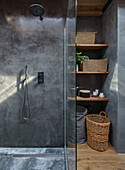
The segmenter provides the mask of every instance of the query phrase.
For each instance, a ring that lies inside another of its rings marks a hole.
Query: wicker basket
[[[97,32],[77,32],[77,43],[80,44],[94,44],[95,42],[95,36]]]
[[[98,151],[104,151],[108,149],[108,141],[109,131],[110,121],[106,116],[106,113],[102,111],[99,115],[95,114],[91,114],[86,116],[86,120],[87,132],[87,142],[90,147]],[[102,112],[105,115],[105,116],[102,116]]]
[[[83,60],[85,61],[81,64],[81,68],[80,69],[85,72],[107,72],[108,62],[110,61],[107,59],[91,59],[89,60]]]
[[[95,42],[95,36],[97,32],[77,32],[77,44],[94,44]],[[71,43],[75,43],[74,33],[71,33],[70,35]]]

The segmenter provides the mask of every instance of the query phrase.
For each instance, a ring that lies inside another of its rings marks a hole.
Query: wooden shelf
[[[92,96],[89,98],[85,98],[77,96],[76,99],[76,101],[91,102],[108,102],[109,100],[109,98],[105,97],[104,98],[96,97],[92,97]],[[75,97],[69,97],[67,98],[71,101],[75,101]]]
[[[73,73],[80,74],[109,74],[109,72],[87,72],[80,71],[76,72],[70,72],[68,73],[72,73],[75,74]]]
[[[98,97],[92,97],[92,96],[89,98],[84,98],[77,96],[77,101],[83,101],[88,102],[92,101],[95,102],[93,101],[97,102],[95,101],[100,102],[108,102],[110,100],[106,97],[102,98]]]
[[[109,72],[88,72],[87,72],[80,71],[75,73],[79,74],[109,74]]]
[[[77,44],[77,49],[84,50],[100,50],[104,48],[106,48],[110,45],[108,44]],[[67,46],[71,47],[76,45],[75,44],[70,44]]]
[[[83,50],[100,50],[104,48],[106,48],[110,45],[106,44],[77,44],[77,48]]]

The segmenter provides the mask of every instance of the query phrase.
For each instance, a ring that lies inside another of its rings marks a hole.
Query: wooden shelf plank
[[[72,73],[75,74],[73,73],[80,74],[109,74],[109,72],[87,72],[80,71],[76,72],[70,72],[68,73]]]
[[[108,102],[109,100],[110,99],[106,97],[102,98],[98,97],[99,96],[95,97],[92,97],[92,96],[89,98],[85,98],[78,96],[76,98],[74,97],[68,97],[68,100],[73,101],[77,100],[76,101],[90,102]]]
[[[87,72],[80,71],[75,73],[79,74],[109,74],[109,72],[88,72]]]
[[[95,102],[93,101],[104,102],[108,102],[110,100],[106,97],[102,98],[98,97],[92,97],[92,96],[89,98],[84,98],[77,96],[77,101],[83,101],[88,102],[92,101]]]
[[[108,44],[77,44],[77,49],[86,50],[100,50],[104,48],[106,48],[110,45]],[[71,47],[75,46],[75,44],[68,44],[69,47]]]
[[[77,48],[79,49],[86,50],[99,50],[105,48],[106,48],[110,45],[106,44],[77,44]]]

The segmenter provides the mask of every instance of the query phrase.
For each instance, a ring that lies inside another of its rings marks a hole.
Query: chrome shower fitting
[[[25,121],[29,119],[30,117],[30,105],[29,100],[28,89],[28,85],[27,80],[29,77],[28,78],[28,73],[27,64],[25,67],[25,80],[24,78],[23,83],[26,81],[24,89],[24,98],[22,112],[22,117]]]
[[[16,87],[19,88],[19,86],[21,83],[23,87],[24,97],[22,107],[22,117],[25,121],[29,119],[30,117],[30,105],[29,101],[28,88],[28,82],[27,81],[29,77],[28,78],[27,64],[25,67],[25,71],[23,71],[24,74],[23,75],[25,76],[23,80],[21,82],[20,80],[18,84],[18,81]],[[24,85],[25,82],[25,87]]]

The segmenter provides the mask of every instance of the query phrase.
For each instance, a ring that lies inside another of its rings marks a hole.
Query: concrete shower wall
[[[118,135],[117,131],[118,107],[118,65],[117,46],[117,2],[118,1],[114,0],[111,4],[107,9],[104,14],[102,18],[102,42],[110,45],[107,49],[104,58],[109,58],[109,67],[108,69],[109,73],[103,87],[103,90],[106,95],[109,99],[109,101],[106,108],[106,112],[111,122],[110,131],[110,141],[114,148],[117,149],[117,139]]]
[[[118,147],[117,149],[119,153],[125,153],[125,120],[125,1],[123,0],[118,0]]]
[[[125,153],[125,130],[124,132],[125,126],[125,118],[124,114],[125,110],[125,92],[124,94],[125,88],[125,75],[124,77],[125,71],[125,66],[124,68],[125,62],[125,58],[124,56],[125,50],[124,46],[125,42],[125,2],[124,0],[114,0],[106,11],[103,17],[103,39],[105,43],[109,43],[110,45],[105,55],[109,57],[110,61],[109,66],[109,71],[110,73],[105,83],[104,88],[105,93],[109,95],[110,100],[107,106],[106,110],[111,121],[111,126],[110,139],[112,144],[118,153]]]
[[[29,14],[28,9],[29,5],[33,2],[23,1],[17,1],[13,0],[9,1],[1,1],[0,10],[0,79],[0,147],[6,147],[10,146],[17,147],[30,147],[59,146],[63,146],[63,74],[63,35],[64,21],[62,13],[54,12],[57,10],[53,10],[53,6],[58,7],[56,4],[56,1],[52,4],[47,1],[45,2],[47,8],[47,3],[48,2],[49,8],[50,6],[48,17],[46,13],[42,22],[41,22],[38,17],[34,17]],[[28,79],[29,97],[31,115],[30,119],[26,121],[23,120],[22,115],[22,109],[24,94],[24,90],[20,88],[19,90],[15,86],[17,82],[17,78],[20,72],[24,70],[25,65],[29,66],[28,67],[28,71],[29,81]],[[45,81],[43,85],[38,85],[37,81],[37,72],[43,71],[45,75]],[[62,6],[60,10],[63,9],[63,2]]]

